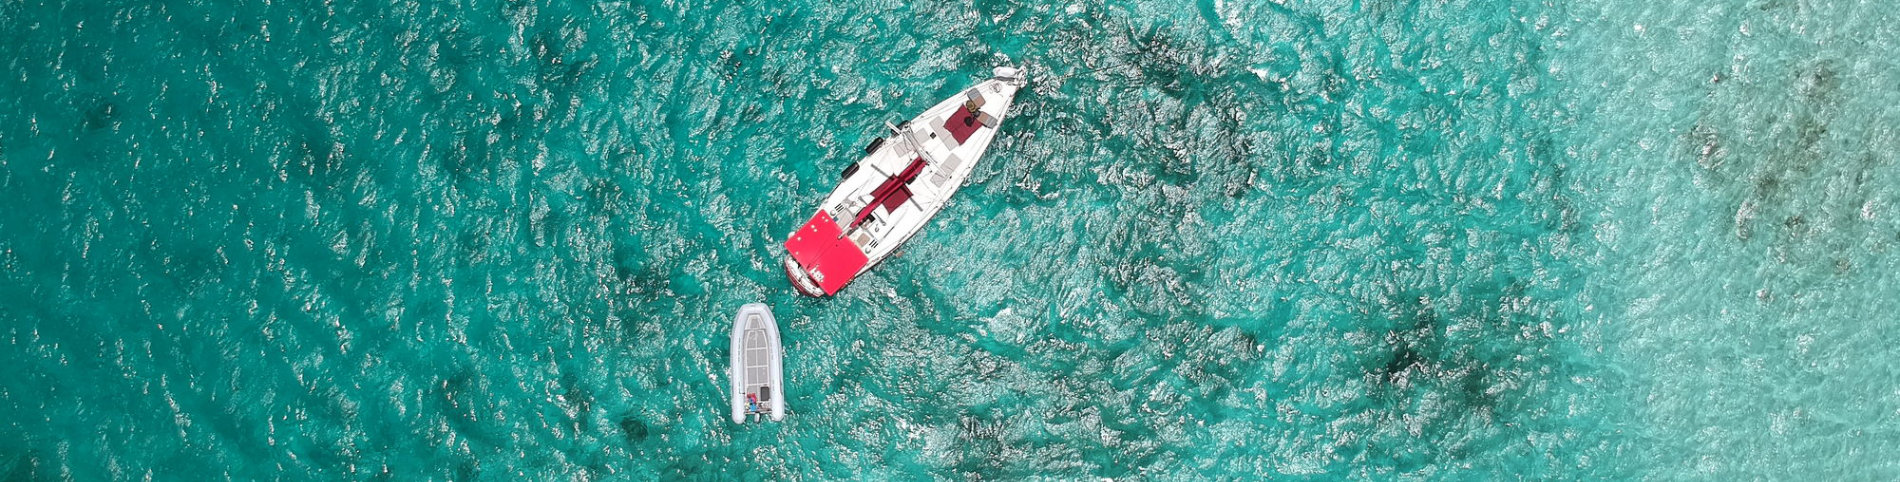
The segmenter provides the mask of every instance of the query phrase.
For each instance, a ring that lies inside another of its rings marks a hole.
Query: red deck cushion
[[[945,123],[944,127],[959,144],[963,143],[982,127],[983,123],[968,108],[958,108]]]

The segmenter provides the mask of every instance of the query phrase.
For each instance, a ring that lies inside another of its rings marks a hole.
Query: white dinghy
[[[735,317],[731,337],[731,417],[735,423],[744,423],[749,416],[759,415],[768,416],[775,421],[782,420],[785,415],[781,365],[782,351],[776,322],[768,306],[762,303],[752,303],[742,306]]]

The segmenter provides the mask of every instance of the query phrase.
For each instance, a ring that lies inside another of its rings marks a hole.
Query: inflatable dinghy
[[[782,351],[776,322],[768,306],[759,302],[742,306],[736,315],[731,335],[731,417],[735,423],[743,423],[753,415],[768,416],[775,421],[782,420],[785,415],[781,365]]]

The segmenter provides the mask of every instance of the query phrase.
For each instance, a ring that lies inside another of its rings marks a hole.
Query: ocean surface
[[[1173,1],[1070,2],[896,0],[707,2],[0,0],[0,480],[202,480],[1097,479],[1900,479],[1900,9],[1880,1]],[[1026,65],[1033,78],[969,186],[904,250],[830,299],[799,298],[782,276],[780,245],[886,122],[905,118],[1006,65]],[[755,300],[771,304],[783,329],[790,415],[783,423],[735,425],[727,417],[727,339],[734,310]]]

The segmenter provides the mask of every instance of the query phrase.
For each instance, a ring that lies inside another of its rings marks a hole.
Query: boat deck
[[[818,212],[785,241],[787,274],[804,295],[818,296],[834,294],[850,280],[893,254],[897,248],[927,225],[970,176],[975,165],[993,141],[1017,91],[1025,84],[1018,71],[999,68],[996,75],[933,105],[906,122],[890,126],[889,134],[869,147],[866,156],[848,170],[838,186],[820,203]]]

